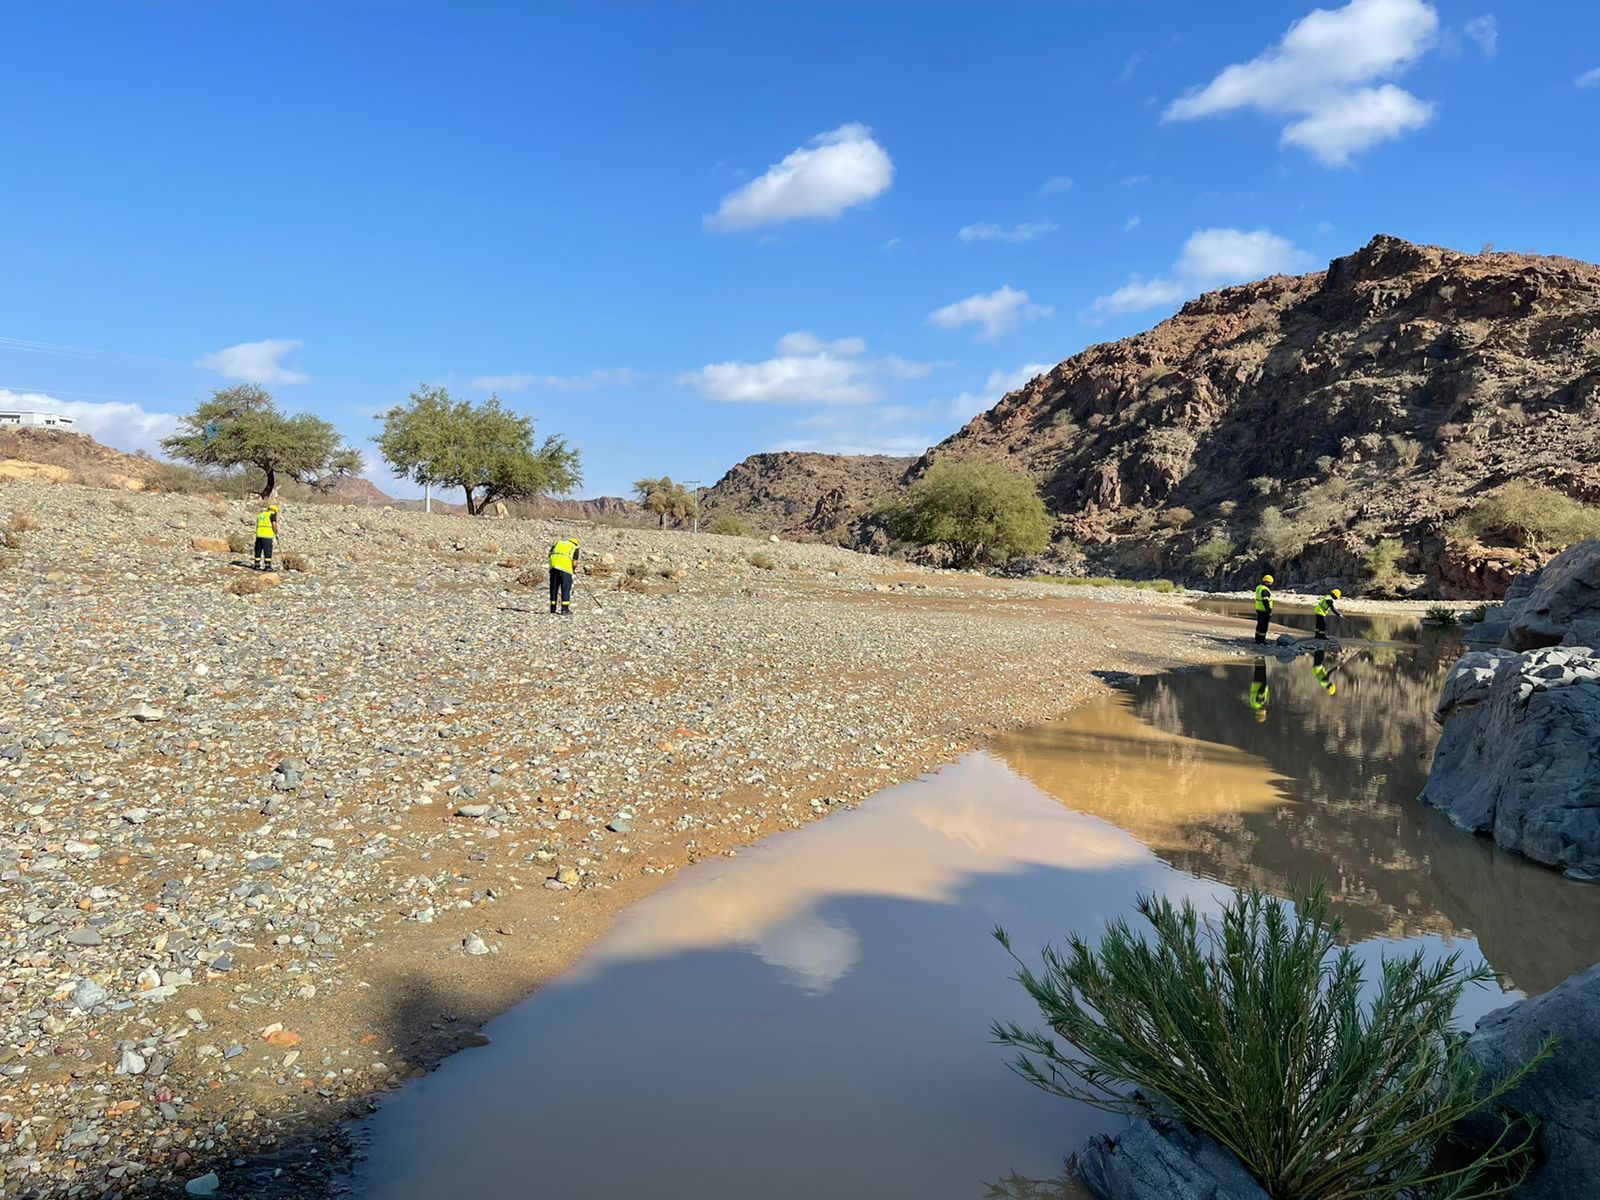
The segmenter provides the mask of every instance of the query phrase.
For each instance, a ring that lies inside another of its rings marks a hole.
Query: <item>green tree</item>
[[[409,396],[409,403],[393,407],[382,416],[383,428],[374,440],[383,458],[395,471],[419,484],[463,489],[469,514],[476,515],[493,501],[525,499],[569,492],[581,482],[579,454],[559,435],[548,436],[536,447],[533,420],[503,408],[495,395],[481,404],[452,398],[445,388],[423,385]]]
[[[719,535],[748,537],[752,535],[751,529],[745,521],[730,515],[722,515],[714,519],[708,527],[708,533]]]
[[[956,566],[970,567],[991,553],[1008,558],[1042,551],[1048,545],[1053,522],[1033,482],[992,462],[937,462],[909,488],[905,503],[885,511],[894,536],[922,545],[943,544],[950,547]]]
[[[178,432],[160,443],[169,454],[203,468],[226,470],[251,466],[263,472],[262,497],[270,497],[276,491],[278,473],[312,486],[325,486],[338,477],[358,472],[362,464],[360,453],[348,445],[330,422],[309,414],[286,415],[277,406],[271,395],[257,384],[244,384],[217,390],[180,423]]]
[[[643,508],[658,517],[660,527],[664,529],[669,518],[678,524],[695,517],[698,511],[698,502],[695,495],[681,484],[674,482],[668,475],[658,478],[643,478],[634,483],[633,490]]]

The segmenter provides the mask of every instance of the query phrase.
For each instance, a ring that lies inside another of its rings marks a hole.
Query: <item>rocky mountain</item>
[[[735,466],[702,496],[702,508],[707,520],[720,515],[734,515],[759,531],[819,540],[855,543],[862,540],[860,524],[882,498],[896,494],[917,460],[909,457],[840,455],[805,452],[771,452],[752,455]]]
[[[1146,333],[1086,349],[1003,399],[903,472],[908,483],[941,458],[995,458],[1035,479],[1059,522],[1051,558],[1069,570],[1242,585],[1267,568],[1289,584],[1353,583],[1375,593],[1497,597],[1517,571],[1536,565],[1565,542],[1472,521],[1476,505],[1502,485],[1517,480],[1578,501],[1600,501],[1600,267],[1571,259],[1498,252],[1467,254],[1381,236],[1315,274],[1273,278],[1204,294]],[[760,455],[739,465],[717,487],[726,504],[754,523],[800,533],[817,524],[866,549],[883,538],[864,513],[898,484],[899,461],[804,455]]]
[[[1489,491],[1511,480],[1539,484],[1582,501],[1600,499],[1600,267],[1570,259],[1490,252],[1470,255],[1382,236],[1318,273],[1268,279],[1203,295],[1148,332],[1090,348],[1011,394],[924,456],[913,475],[938,458],[996,457],[1034,477],[1059,520],[1063,558],[1076,549],[1097,570],[1248,581],[1264,567],[1291,582],[1362,581],[1380,572],[1392,591],[1419,584],[1458,594],[1496,595],[1537,550],[1490,530],[1482,541],[1452,535],[1446,524]]]

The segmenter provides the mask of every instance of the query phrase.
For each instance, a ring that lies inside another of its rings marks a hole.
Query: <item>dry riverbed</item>
[[[338,1142],[337,1121],[474,1038],[477,1026],[571,963],[620,909],[690,863],[806,822],[959,755],[995,732],[1049,718],[1105,687],[1091,672],[1145,672],[1221,657],[1245,630],[1149,592],[1073,589],[930,572],[822,546],[336,507],[286,506],[280,547],[308,560],[252,596],[229,588],[258,577],[203,540],[248,532],[248,505],[21,482],[0,486],[0,525],[14,531],[0,576],[0,814],[0,1195],[26,1197],[205,1192],[217,1172],[220,1195],[259,1194],[276,1173],[284,1195],[313,1189],[316,1153]],[[540,565],[554,535],[579,530],[586,564],[614,557],[606,577],[580,576],[573,618],[547,616]],[[644,569],[640,592],[619,587],[629,563]]]

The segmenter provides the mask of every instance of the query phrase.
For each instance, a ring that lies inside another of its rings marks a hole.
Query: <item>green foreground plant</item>
[[[1019,966],[1018,980],[1037,1004],[1051,1033],[999,1022],[992,1028],[997,1041],[1018,1051],[1012,1069],[1049,1093],[1121,1113],[1165,1112],[1214,1138],[1235,1154],[1274,1200],[1353,1200],[1360,1198],[1459,1200],[1506,1195],[1528,1171],[1534,1127],[1507,1122],[1495,1144],[1468,1160],[1441,1156],[1439,1142],[1459,1120],[1504,1096],[1552,1052],[1548,1043],[1532,1061],[1488,1084],[1450,1023],[1464,987],[1493,978],[1487,965],[1463,970],[1456,954],[1430,965],[1421,953],[1382,961],[1381,977],[1369,1002],[1362,964],[1349,948],[1336,946],[1342,923],[1329,916],[1326,890],[1319,884],[1299,900],[1300,913],[1255,889],[1234,898],[1217,922],[1203,921],[1192,906],[1143,895],[1136,906],[1155,934],[1152,942],[1134,934],[1124,919],[1111,922],[1097,948],[1072,934],[1064,952],[1046,947],[1038,974],[1017,958],[1003,929],[994,933]]]

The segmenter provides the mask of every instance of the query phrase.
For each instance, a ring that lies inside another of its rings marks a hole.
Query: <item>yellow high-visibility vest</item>
[[[275,531],[271,511],[264,510],[258,514],[256,526],[256,537],[261,538],[275,538]]]
[[[1334,606],[1334,598],[1330,595],[1326,595],[1317,602],[1314,611],[1317,616],[1327,616]]]
[[[1260,612],[1270,611],[1271,589],[1265,584],[1259,584],[1255,590],[1255,611]]]
[[[549,565],[551,569],[573,573],[573,556],[577,550],[577,545],[569,540],[563,539],[553,546],[550,554]]]
[[[1265,683],[1252,683],[1249,693],[1249,703],[1252,708],[1258,710],[1267,706],[1271,687]]]

